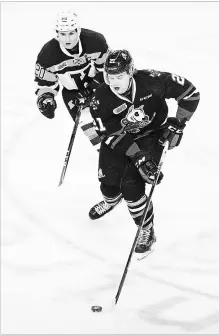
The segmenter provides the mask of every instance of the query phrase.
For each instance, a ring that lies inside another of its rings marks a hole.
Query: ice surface
[[[201,101],[197,111],[187,127],[180,147],[168,153],[163,169],[165,177],[154,193],[155,225],[157,240],[154,253],[141,262],[132,262],[117,307],[111,308],[136,231],[125,204],[121,203],[114,211],[99,221],[89,221],[88,214],[90,207],[101,199],[97,177],[97,154],[80,129],[77,134],[64,183],[60,188],[58,184],[72,129],[72,122],[59,96],[55,120],[49,120],[41,116],[37,109],[33,83],[35,59],[42,45],[53,37],[53,22],[57,10],[70,7],[71,3],[50,2],[3,2],[1,8],[1,171],[1,334],[208,334],[219,334],[219,286],[218,153],[218,63],[219,55],[218,44],[219,36],[218,17],[219,3],[195,2],[124,2],[90,2],[84,3],[74,2],[74,9],[81,17],[82,26],[101,32],[106,36],[111,48],[128,48],[132,54],[137,68],[151,68],[173,72],[186,77],[195,84],[201,93]],[[103,305],[103,313],[91,313],[91,305]],[[169,101],[170,113],[174,115],[176,103]]]

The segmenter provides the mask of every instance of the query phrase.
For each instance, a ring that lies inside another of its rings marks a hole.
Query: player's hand
[[[162,146],[167,139],[169,142],[169,150],[179,145],[183,135],[183,131],[186,125],[184,120],[179,120],[178,118],[174,117],[169,117],[166,122],[163,126],[163,133],[159,141],[159,142]]]
[[[150,152],[141,150],[142,151],[137,152],[132,158],[133,163],[134,163],[142,177],[147,183],[152,184],[156,178],[157,174],[158,167],[156,163],[154,161],[152,157]],[[163,174],[161,171],[158,178],[157,184],[159,184],[163,178]]]
[[[54,94],[53,94],[49,92],[48,93],[44,93],[40,96],[38,97],[37,101],[37,105],[41,113],[45,116],[50,119],[54,118],[55,114],[55,110],[57,107],[57,106],[56,102],[54,98]]]
[[[76,94],[75,99],[75,105],[78,107],[82,106],[86,107],[86,105],[88,105],[92,96],[93,92],[94,91],[90,88],[86,88],[81,90]]]

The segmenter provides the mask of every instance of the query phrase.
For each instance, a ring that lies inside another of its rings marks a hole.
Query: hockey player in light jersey
[[[161,72],[153,70],[135,70],[132,57],[127,50],[109,51],[104,67],[106,83],[101,84],[97,89],[91,103],[91,112],[95,121],[99,135],[105,135],[101,143],[99,158],[99,175],[100,187],[104,200],[90,209],[90,219],[98,219],[110,211],[124,198],[127,204],[130,213],[136,225],[139,225],[142,214],[147,201],[147,196],[145,190],[146,183],[151,184],[156,176],[158,163],[163,149],[162,145],[167,138],[169,142],[169,150],[179,145],[187,122],[192,116],[199,102],[199,94],[193,84],[186,79],[178,75],[166,72]],[[135,251],[138,255],[147,254],[155,240],[153,225],[154,221],[153,205],[151,201]],[[176,117],[168,117],[168,107],[166,101],[170,98],[174,98],[178,104],[178,108],[176,112]],[[158,184],[163,179],[162,171],[158,179]]]
[[[77,111],[80,104],[86,105],[95,89],[103,80],[103,65],[106,58],[108,47],[105,37],[100,33],[87,29],[81,28],[77,15],[71,11],[65,11],[57,14],[56,25],[56,37],[47,42],[42,48],[38,55],[35,70],[35,81],[37,85],[36,93],[37,95],[37,105],[41,113],[45,116],[50,119],[54,118],[57,105],[55,100],[61,85],[62,89],[62,96],[67,109],[74,121],[76,116]],[[92,122],[92,118],[88,121],[83,122],[83,111],[81,127],[84,132],[89,138],[91,142],[97,149],[100,143],[100,139],[94,129]]]

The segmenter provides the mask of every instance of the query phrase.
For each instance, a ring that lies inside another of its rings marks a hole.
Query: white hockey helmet
[[[58,14],[56,20],[55,29],[57,32],[60,31],[64,32],[68,31],[72,31],[77,29],[80,36],[80,31],[81,31],[79,22],[78,17],[72,10],[67,10],[69,11],[63,11],[59,13]]]

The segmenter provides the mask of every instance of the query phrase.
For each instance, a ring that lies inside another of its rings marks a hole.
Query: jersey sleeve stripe
[[[110,144],[111,149],[114,149],[117,144],[127,135],[125,134],[121,134],[120,136],[115,139],[111,145]]]
[[[40,96],[44,93],[46,93],[50,92],[54,94],[56,96],[58,92],[59,88],[59,85],[56,85],[57,91],[54,87],[52,88],[53,87],[49,87],[45,86],[43,87],[38,86],[36,91],[36,95],[39,96]]]
[[[200,99],[200,95],[201,94],[197,93],[195,94],[193,95],[195,96],[190,96],[189,98],[185,97],[184,100],[188,101],[192,101],[199,100]]]
[[[87,137],[91,140],[97,137],[99,137],[96,132],[94,128],[94,127],[93,123],[90,123],[86,124],[82,126],[81,127],[81,128],[84,132]]]
[[[108,139],[104,142],[108,145],[110,145],[111,141],[113,140],[115,136],[110,136],[106,138]]]
[[[134,156],[136,153],[140,151],[140,149],[136,142],[134,142],[128,149],[126,152],[126,155],[130,157]]]
[[[179,119],[183,119],[186,118],[188,120],[192,117],[193,113],[194,112],[191,112],[179,106],[176,113],[176,117]]]
[[[177,98],[176,97],[176,101],[178,101],[182,99],[193,89],[195,90],[195,87],[191,84],[188,89]]]

